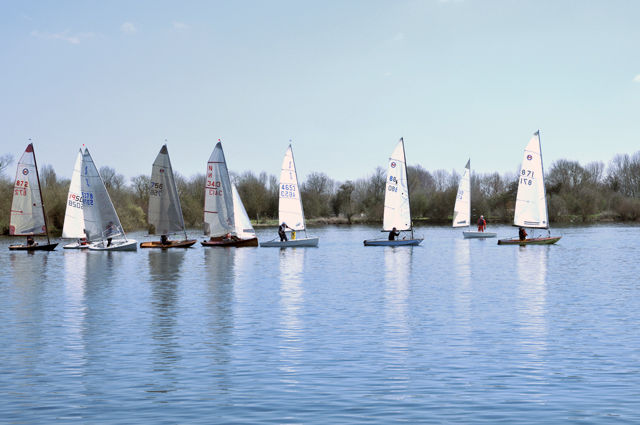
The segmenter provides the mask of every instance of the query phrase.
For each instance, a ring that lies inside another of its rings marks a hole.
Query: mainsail
[[[463,227],[470,226],[470,158],[465,167],[464,172],[460,181],[456,200],[454,208],[453,223],[453,227]]]
[[[284,158],[281,173],[279,191],[279,223],[285,222],[290,228],[296,231],[305,230],[305,223],[303,209],[300,195],[296,170],[291,145],[289,145]]]
[[[14,186],[13,197],[11,208],[9,235],[41,235],[47,233],[43,206],[42,201],[33,145],[29,144],[21,158],[18,164]]]
[[[83,155],[80,148],[74,168],[67,198],[67,203],[64,222],[62,236],[64,238],[85,238],[84,227],[84,220],[81,183],[81,171]]]
[[[544,175],[539,132],[536,132],[525,149],[524,156],[519,176],[519,182],[515,208],[514,225],[532,228],[549,228],[546,195],[544,183]]]
[[[221,142],[218,142],[215,147],[209,159],[207,166],[205,194],[204,221],[204,235],[209,236],[216,237],[225,235],[234,231],[235,227],[233,198],[230,179]]]
[[[401,137],[389,160],[389,165],[386,183],[386,187],[384,208],[383,231],[390,231],[395,227],[398,231],[411,230],[411,222],[410,207],[405,153],[403,139]]]
[[[155,234],[162,235],[167,235],[172,233],[184,231],[184,222],[177,189],[166,144],[161,149],[156,159],[153,164],[149,193],[148,223],[155,227]]]
[[[124,233],[114,207],[94,162],[87,148],[85,149],[82,160],[81,175],[81,184],[83,207],[84,222],[87,238],[91,241],[96,241],[114,237]]]
[[[242,239],[254,238],[256,237],[255,232],[250,221],[238,192],[236,186],[232,184],[233,199],[235,223],[235,230],[236,236]]]

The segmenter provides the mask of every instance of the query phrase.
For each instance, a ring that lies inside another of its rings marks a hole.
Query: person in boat
[[[288,240],[286,234],[285,229],[288,228],[292,230],[294,230],[288,226],[285,222],[281,222],[283,223],[279,226],[278,234],[280,238],[280,241],[286,241]]]
[[[108,227],[107,225],[106,231],[105,233],[108,238],[107,239],[107,247],[111,246],[112,241],[112,237],[110,237],[113,233],[115,228],[113,222],[109,222]]]
[[[26,241],[27,246],[34,246],[35,244],[33,235],[29,235],[28,237],[27,235],[27,243]]]
[[[525,241],[528,235],[526,231],[523,227],[520,227],[519,230],[519,237],[520,241]]]
[[[479,219],[477,224],[478,226],[478,232],[484,232],[484,231],[486,228],[486,220],[485,220],[483,215],[481,215]]]
[[[397,238],[400,234],[399,230],[398,232],[396,228],[397,227],[393,227],[389,234],[389,241],[393,241],[396,240],[396,236]]]
[[[161,243],[163,246],[171,244],[168,239],[167,235],[161,235]]]

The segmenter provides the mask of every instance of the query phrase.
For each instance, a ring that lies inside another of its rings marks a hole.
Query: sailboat
[[[412,226],[410,208],[410,201],[406,165],[406,159],[403,138],[400,138],[396,146],[389,159],[388,173],[386,181],[385,201],[384,208],[383,227],[382,232],[391,232],[395,229],[400,232],[411,232],[408,239],[408,235],[399,240],[382,239],[364,240],[364,246],[396,246],[419,245],[425,238],[414,238],[414,234]]]
[[[10,214],[10,223],[9,236],[27,236],[27,245],[10,245],[9,250],[22,250],[33,251],[37,250],[50,251],[54,250],[58,243],[50,243],[39,177],[33,144],[29,144],[18,163],[13,193],[13,197]],[[47,235],[47,244],[34,243],[32,236]]]
[[[285,154],[281,170],[281,174],[279,186],[279,223],[286,223],[291,233],[291,240],[281,241],[274,240],[261,243],[260,247],[313,247],[318,246],[319,238],[308,238],[306,230],[306,225],[301,198],[299,190],[297,174],[291,145],[290,144]],[[305,238],[297,238],[297,232],[305,232]]]
[[[453,222],[453,228],[462,227],[469,227],[469,230],[463,232],[464,238],[489,238],[496,237],[498,233],[490,232],[470,231],[471,221],[470,185],[470,158],[465,167],[464,172],[460,181],[454,209]]]
[[[81,173],[81,183],[84,223],[87,239],[91,241],[90,250],[103,251],[137,251],[137,241],[127,239],[116,212],[103,181],[87,148],[85,149],[82,160]],[[114,242],[112,238],[117,238]]]
[[[205,193],[204,230],[205,236],[210,236],[209,240],[200,242],[203,246],[236,247],[258,246],[258,240],[242,202],[235,186],[231,183],[221,142],[219,141],[216,145],[208,161],[207,168]]]
[[[84,220],[80,174],[82,165],[82,151],[80,148],[74,168],[68,194],[63,229],[62,238],[73,238],[78,241],[65,245],[63,249],[84,249],[88,248],[90,244],[86,237],[84,229]]]
[[[186,231],[178,193],[166,144],[161,149],[153,164],[149,192],[148,223],[154,226],[156,236],[161,234],[161,241],[145,242],[140,243],[140,248],[162,248],[162,249],[179,247],[186,248],[195,244],[197,240],[193,239],[189,240]],[[169,240],[168,235],[178,233],[184,233],[184,240]]]
[[[552,237],[550,233],[546,192],[544,181],[544,172],[539,131],[533,135],[525,150],[519,179],[514,218],[514,226],[536,229],[547,229],[547,237],[534,237],[523,240],[516,238],[498,240],[499,245],[511,244],[516,245],[526,245],[533,244],[540,245],[553,244],[560,240],[562,236]]]

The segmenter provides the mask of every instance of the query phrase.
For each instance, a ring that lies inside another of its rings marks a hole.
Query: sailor
[[[486,228],[486,222],[483,215],[481,215],[479,219],[477,224],[478,226],[478,232],[484,232],[484,231]]]
[[[161,235],[161,243],[163,246],[168,245],[170,245],[170,243],[168,239],[167,235]]]
[[[294,230],[288,226],[285,222],[281,222],[283,223],[279,226],[278,234],[280,237],[280,241],[286,241],[288,240],[286,234],[285,229],[288,228],[292,230]]]
[[[396,237],[400,235],[400,233],[401,232],[397,231],[396,227],[393,227],[389,234],[389,241],[394,241]]]
[[[28,235],[30,236],[27,236],[27,246],[31,246],[35,245],[34,241],[34,237],[32,235]]]
[[[107,247],[111,246],[112,241],[112,237],[111,236],[113,235],[115,228],[114,223],[111,221],[110,221],[106,228],[105,234],[108,236],[107,241]]]
[[[520,241],[525,241],[528,235],[526,231],[523,227],[520,227],[519,230],[519,237]]]

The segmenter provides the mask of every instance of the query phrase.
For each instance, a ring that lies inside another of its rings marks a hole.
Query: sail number
[[[207,180],[207,185],[208,195],[211,196],[223,196],[223,191],[221,188],[221,182],[217,181],[215,181]]]
[[[29,183],[30,182],[26,181],[17,180],[15,184],[14,193],[14,195],[22,196],[26,196],[27,194],[27,190],[25,190],[29,187]]]
[[[464,199],[463,198],[464,190],[460,190],[458,193],[457,199],[460,200]]]
[[[522,177],[520,179],[520,184],[527,185],[532,185],[532,180],[534,177],[534,172],[530,170],[521,169],[521,173]]]
[[[83,208],[83,202],[82,198],[78,195],[71,193],[69,195],[68,204],[69,206],[74,208],[81,209]]]
[[[153,196],[161,196],[161,192],[163,188],[163,184],[162,183],[158,183],[150,182],[150,195]]]
[[[394,176],[390,176],[389,179],[389,181],[395,183],[393,184],[397,184],[397,178]]]
[[[290,184],[281,184],[280,190],[280,197],[289,198],[294,198],[296,197],[297,189],[296,185]]]
[[[83,205],[88,206],[94,206],[94,200],[93,193],[88,193],[82,192],[82,196],[81,198]]]

